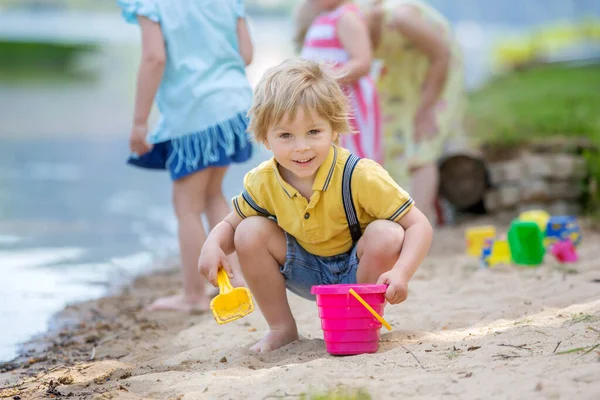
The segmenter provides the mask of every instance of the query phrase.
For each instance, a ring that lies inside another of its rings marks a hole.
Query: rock
[[[134,367],[132,364],[128,364],[112,360],[105,360],[76,366],[56,371],[50,374],[43,379],[47,381],[54,380],[66,385],[83,385],[92,383],[101,384],[109,380],[117,380],[124,376],[131,375]]]

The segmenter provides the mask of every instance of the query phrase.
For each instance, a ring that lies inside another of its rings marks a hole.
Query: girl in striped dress
[[[309,60],[330,63],[337,69],[340,77],[338,81],[342,86],[350,102],[352,113],[350,120],[354,135],[343,135],[341,145],[360,157],[382,162],[381,137],[381,122],[379,100],[375,83],[369,75],[372,61],[372,51],[368,28],[356,5],[351,2],[342,0],[314,0],[303,2],[299,9],[297,17],[298,29],[296,44],[301,44],[301,58]]]

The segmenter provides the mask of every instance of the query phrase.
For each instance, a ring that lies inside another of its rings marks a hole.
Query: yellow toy
[[[496,228],[493,226],[481,226],[467,229],[465,234],[467,254],[473,256],[477,257],[481,257],[483,249],[486,243],[486,239],[495,239],[496,235]]]
[[[213,298],[210,303],[210,308],[217,323],[222,324],[228,323],[243,317],[252,312],[254,309],[253,301],[249,289],[245,288],[233,288],[226,272],[223,268],[219,268],[217,278],[220,294]]]
[[[546,228],[551,217],[550,214],[543,210],[532,210],[523,212],[519,215],[519,220],[524,221],[529,221],[536,222],[543,234],[546,232]]]
[[[492,267],[496,265],[503,264],[510,264],[512,260],[509,244],[507,240],[498,240],[488,239],[487,242],[482,251],[481,259],[482,267]]]

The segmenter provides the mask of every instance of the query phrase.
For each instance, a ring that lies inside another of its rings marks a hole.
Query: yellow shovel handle
[[[392,329],[389,323],[382,317],[359,295],[351,288],[350,287],[349,291],[371,314],[389,330],[391,331]]]
[[[220,292],[221,293],[227,293],[233,290],[233,286],[231,284],[227,273],[223,267],[219,267],[218,269],[217,280],[219,286]]]

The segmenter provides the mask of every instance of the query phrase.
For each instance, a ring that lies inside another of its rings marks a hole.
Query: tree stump
[[[484,197],[488,184],[488,180],[486,168],[484,161],[475,155],[464,153],[450,155],[445,157],[439,164],[440,178],[440,185],[439,192],[440,196],[444,198],[458,210],[464,210],[481,202]]]

